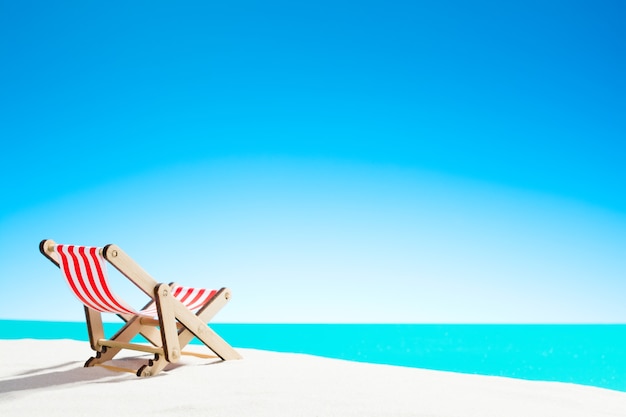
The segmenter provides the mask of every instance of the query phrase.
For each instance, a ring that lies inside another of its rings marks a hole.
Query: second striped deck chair
[[[57,244],[51,240],[43,240],[40,244],[40,252],[59,267],[72,292],[84,305],[91,348],[98,353],[85,363],[86,367],[102,364],[112,359],[123,349],[152,353],[155,357],[136,371],[137,376],[145,377],[158,374],[170,363],[176,363],[185,352],[181,351],[195,336],[222,360],[241,359],[240,355],[206,324],[230,299],[230,291],[226,288],[215,290],[197,289],[171,284],[158,283],[123,251],[116,245],[108,245],[102,248]],[[142,309],[135,310],[113,292],[109,285],[105,261],[111,264],[150,298],[150,302]],[[126,323],[111,339],[105,338],[102,317],[102,313],[114,313]],[[140,333],[150,344],[130,343]]]

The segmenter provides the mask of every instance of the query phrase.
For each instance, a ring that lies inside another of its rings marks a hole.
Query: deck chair
[[[191,353],[181,351],[195,336],[216,355],[223,360],[242,359],[239,354],[207,325],[212,318],[230,299],[230,290],[223,288],[218,291],[185,287],[174,284],[158,283],[123,251],[118,246],[111,244],[102,248],[57,244],[51,240],[43,240],[40,244],[41,253],[61,269],[62,274],[74,295],[83,303],[90,344],[96,355],[87,360],[85,367],[100,365],[111,360],[124,348],[154,354],[154,357],[136,371],[137,376],[146,377],[158,374],[169,364],[178,362],[182,354]],[[109,285],[105,261],[107,261],[147,295],[151,299],[140,311],[135,310],[113,292]],[[113,313],[125,321],[123,326],[111,339],[105,339],[102,313]],[[150,344],[130,343],[138,335],[143,336]]]

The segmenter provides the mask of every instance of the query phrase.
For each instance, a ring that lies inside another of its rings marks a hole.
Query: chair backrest
[[[55,246],[55,251],[58,255],[59,265],[65,279],[74,295],[86,306],[96,311],[120,314],[137,314],[133,308],[128,305],[120,298],[114,294],[110,288],[107,278],[106,263],[101,254],[101,248],[60,244]]]
[[[157,310],[154,303],[137,312],[111,290],[107,278],[106,262],[101,253],[101,248],[82,246],[57,244],[54,248],[58,255],[59,265],[65,279],[74,295],[86,306],[96,311],[123,314],[141,315],[153,317],[157,315]],[[202,308],[218,291],[199,288],[195,288],[172,285],[172,295],[190,310],[194,311]]]

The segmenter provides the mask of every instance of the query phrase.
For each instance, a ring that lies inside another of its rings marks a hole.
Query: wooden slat
[[[84,306],[85,315],[89,338],[91,348],[95,351],[100,351],[100,347],[98,345],[98,340],[105,338],[101,313],[86,306]]]
[[[118,246],[113,244],[108,244],[103,251],[103,257],[146,294],[151,298],[154,298],[154,290],[158,284],[151,276]]]
[[[196,352],[187,351],[183,351],[180,353],[184,356],[192,356],[205,359],[218,359],[219,357],[215,355],[204,354]]]
[[[157,327],[160,325],[158,320],[152,318],[146,317],[143,317],[139,318],[141,325],[148,326],[153,326]],[[180,323],[176,323],[178,329],[179,329],[183,327]]]
[[[174,363],[180,359],[180,351],[181,349],[178,337],[178,330],[176,324],[177,323],[173,303],[177,300],[173,297],[171,289],[168,284],[161,284],[155,288],[154,295],[158,313],[164,353],[167,361]]]
[[[41,241],[40,246],[40,252],[53,263],[58,267],[59,263],[58,256],[54,250],[56,242],[50,239],[46,239]]]
[[[123,349],[128,349],[138,351],[163,355],[163,349],[157,347],[146,345],[137,344],[114,341],[112,340],[100,339],[98,342],[99,345],[104,346]]]
[[[125,368],[102,364],[95,364],[95,366],[99,366],[112,371],[119,372],[124,372],[136,374],[137,371],[133,369]]]

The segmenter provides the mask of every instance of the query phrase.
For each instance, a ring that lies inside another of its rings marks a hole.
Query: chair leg
[[[164,356],[155,355],[155,359],[148,362],[148,364],[142,366],[137,370],[136,375],[139,377],[148,377],[156,375],[162,371],[169,363]]]
[[[177,323],[173,303],[175,299],[172,294],[170,286],[166,284],[160,284],[155,289],[154,299],[156,303],[159,320],[159,325],[164,355],[166,360],[173,363],[177,362],[180,358],[181,353],[181,349],[179,341]]]
[[[209,328],[207,324],[220,309],[227,303],[230,297],[228,289],[223,288],[202,308],[195,315],[190,311],[177,300],[171,300],[171,304],[175,305],[176,318],[185,326],[178,332],[178,341],[181,351],[194,337],[197,337],[222,360],[235,360],[243,357],[218,335],[214,331]],[[143,366],[137,372],[137,376],[142,377],[154,376],[163,370],[170,362],[163,356],[156,355],[154,360]],[[193,332],[189,329],[194,329]]]
[[[230,291],[226,288],[222,288],[210,301],[195,314],[190,311],[181,303],[177,299],[175,305],[177,318],[185,327],[179,334],[179,338],[181,349],[189,343],[195,336],[223,360],[235,360],[242,359],[241,355],[207,325],[207,324],[213,317],[228,301],[230,297]]]
[[[109,340],[126,343],[130,342],[134,337],[140,334],[148,339],[153,345],[160,345],[160,336],[158,330],[152,327],[142,325],[140,317],[134,316],[126,322],[126,324]],[[85,367],[88,367],[103,363],[113,359],[122,349],[118,347],[103,347],[98,344],[99,350],[95,349],[97,352],[96,356],[91,358],[85,363]]]
[[[102,318],[100,312],[92,309],[84,305],[84,310],[86,322],[90,345],[93,350],[99,352],[103,349],[98,343],[98,340],[104,338],[104,332]]]

